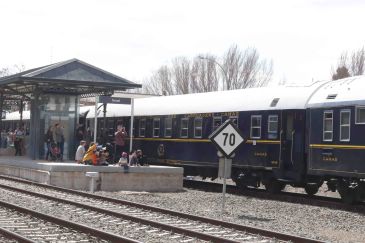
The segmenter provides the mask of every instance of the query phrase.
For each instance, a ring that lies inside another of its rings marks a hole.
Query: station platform
[[[170,192],[181,191],[183,187],[183,168],[162,166],[142,166],[125,168],[118,166],[95,166],[78,164],[73,161],[55,162],[50,162],[43,160],[33,160],[23,156],[0,156],[0,174],[13,176],[37,182],[78,190],[82,190],[121,191],[135,191],[158,192]],[[87,173],[89,172],[97,172],[95,173]]]

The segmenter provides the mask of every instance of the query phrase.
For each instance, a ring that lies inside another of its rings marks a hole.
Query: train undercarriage
[[[303,188],[307,194],[311,196],[316,194],[325,182],[329,191],[335,192],[337,191],[341,197],[342,201],[348,204],[354,204],[365,199],[365,180],[361,179],[345,178],[324,178],[312,176],[312,177],[303,178],[303,180],[297,181],[282,179],[278,177],[271,171],[244,169],[232,168],[231,178],[242,191],[248,187],[258,188],[263,185],[266,190],[271,193],[278,193],[284,189],[288,185],[299,188]],[[209,178],[212,180],[216,179],[218,174],[218,169],[215,167],[204,167],[206,168],[188,166],[184,168],[186,175],[195,176],[200,176],[204,179]]]

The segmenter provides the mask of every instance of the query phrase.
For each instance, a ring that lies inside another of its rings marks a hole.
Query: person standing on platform
[[[84,140],[84,126],[81,124],[77,124],[76,132],[75,136],[76,140],[76,144],[80,144],[80,141],[83,140]]]
[[[15,138],[14,141],[15,152],[15,156],[19,155],[19,156],[23,155],[21,153],[21,149],[23,141],[24,135],[24,131],[22,127],[20,127],[16,129],[14,133]]]
[[[60,125],[59,123],[56,123],[54,128],[53,131],[53,139],[57,146],[60,151],[61,161],[63,160],[63,146],[64,140],[63,129]]]
[[[75,161],[78,163],[82,163],[84,155],[85,155],[85,147],[86,141],[82,140],[81,139],[80,144],[77,149],[75,156]]]
[[[115,133],[115,148],[114,159],[114,163],[117,163],[119,160],[123,151],[123,149],[125,145],[125,138],[128,136],[124,126],[120,125],[119,124],[117,130]]]
[[[45,135],[45,141],[47,148],[45,159],[48,160],[49,156],[51,152],[51,147],[53,140],[53,135],[52,126],[49,126],[49,127]]]

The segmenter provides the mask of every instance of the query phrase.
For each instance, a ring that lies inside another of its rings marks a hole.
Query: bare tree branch
[[[9,69],[10,68],[4,68],[0,69],[0,77],[4,77],[10,75],[11,73]]]
[[[205,92],[216,91],[218,90],[218,86],[219,78],[216,69],[216,64],[215,57],[211,55],[205,54],[203,59],[199,56],[195,57],[193,63],[191,73],[191,82],[190,87],[191,93]]]
[[[175,94],[171,79],[171,73],[168,67],[169,66],[162,66],[155,72],[149,81],[144,85],[145,91],[146,93],[162,95],[173,95]]]
[[[273,66],[272,61],[268,62],[265,60],[261,60],[258,51],[254,48],[247,48],[243,52],[239,49],[237,45],[232,45],[228,50],[223,57],[223,71],[225,70],[226,74],[223,80],[224,89],[236,89],[252,87],[256,87],[265,86],[271,80],[273,72]]]
[[[351,64],[350,68],[352,76],[355,76],[364,74],[364,69],[365,55],[365,51],[363,46],[362,48],[354,52],[351,57]]]
[[[333,67],[331,72],[333,81],[334,80],[344,78],[352,76],[363,75],[365,70],[364,63],[365,65],[365,52],[364,47],[360,48],[361,49],[356,50],[351,53],[351,58],[347,58],[349,56],[347,52],[343,52],[340,57],[337,66],[335,71]]]
[[[190,90],[189,91],[190,83],[190,62],[187,58],[183,57],[178,57],[180,58],[175,58],[172,62],[172,74],[174,81],[176,92],[178,94],[188,94]]]

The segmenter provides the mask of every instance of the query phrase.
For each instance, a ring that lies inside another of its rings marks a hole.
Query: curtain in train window
[[[340,115],[340,141],[350,141],[350,119],[351,121],[350,114],[350,110],[341,110]]]
[[[251,126],[250,137],[256,139],[262,138],[261,137],[261,115],[255,115],[251,116]]]
[[[268,118],[268,139],[277,139],[278,127],[278,115],[269,115]]]
[[[323,116],[323,141],[332,141],[333,139],[333,111],[324,111]]]
[[[181,119],[180,130],[180,137],[183,138],[187,138],[188,136],[188,118],[183,118]]]
[[[141,137],[145,137],[146,121],[146,119],[140,119],[139,124],[139,136]]]
[[[194,138],[201,138],[202,136],[202,125],[203,123],[202,118],[198,118],[198,117],[194,119]]]
[[[154,118],[153,121],[153,137],[159,137],[160,133],[160,119],[158,118]]]
[[[165,132],[164,136],[167,137],[171,137],[172,135],[172,118],[165,118]]]
[[[358,106],[360,107],[356,107],[356,114],[355,112],[356,119],[355,117],[356,124],[365,124],[365,107],[363,106]]]

